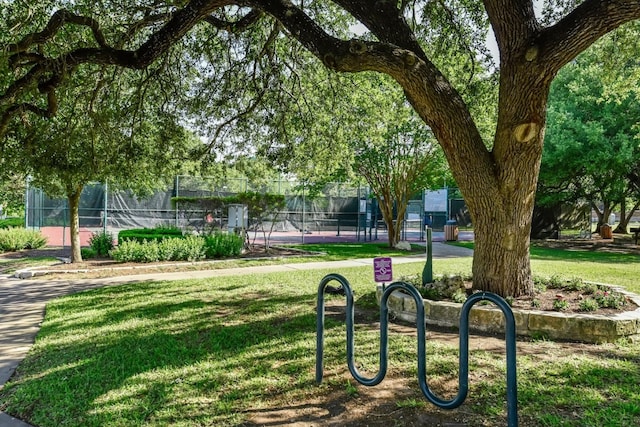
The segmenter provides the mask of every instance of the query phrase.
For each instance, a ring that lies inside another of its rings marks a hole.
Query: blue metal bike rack
[[[471,295],[462,306],[460,322],[459,369],[459,386],[458,393],[452,400],[444,400],[435,395],[430,389],[427,383],[426,364],[426,330],[423,298],[414,286],[404,282],[395,282],[385,287],[381,298],[380,329],[379,371],[374,377],[368,378],[362,376],[355,367],[354,348],[354,301],[352,289],[347,279],[338,274],[329,274],[323,278],[318,287],[317,322],[316,381],[321,384],[323,375],[324,331],[324,296],[326,286],[333,281],[340,283],[346,295],[346,308],[347,362],[349,370],[356,381],[366,386],[374,386],[380,383],[386,375],[388,363],[388,299],[393,291],[401,290],[413,297],[416,307],[417,344],[418,360],[418,382],[423,395],[433,404],[444,409],[453,409],[459,407],[465,400],[468,392],[469,328],[469,314],[473,305],[481,301],[491,301],[501,309],[505,317],[507,401],[507,421],[509,427],[518,426],[517,399],[515,319],[511,308],[504,299],[495,294],[487,292],[479,292]]]

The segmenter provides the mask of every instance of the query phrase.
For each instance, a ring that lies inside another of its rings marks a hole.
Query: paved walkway
[[[337,271],[344,268],[372,266],[372,260],[368,258],[341,261],[300,263],[213,270],[187,271],[134,275],[95,279],[34,280],[24,280],[11,278],[5,275],[0,275],[0,389],[8,380],[30,349],[43,319],[45,305],[52,299],[75,292],[107,286],[146,281],[158,281],[192,279],[202,279],[210,277],[255,274],[286,271],[302,271],[314,269],[333,269]],[[471,250],[438,242],[433,242],[433,258],[467,257],[473,255]],[[0,427],[30,427],[29,425],[0,411]],[[424,261],[424,255],[414,255],[405,257],[394,257],[392,261],[396,264]]]

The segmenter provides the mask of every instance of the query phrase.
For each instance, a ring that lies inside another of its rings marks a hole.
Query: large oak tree
[[[178,45],[197,47],[199,42],[214,41],[225,47],[220,57],[210,56],[211,67],[214,71],[223,59],[234,61],[250,51],[257,57],[267,58],[266,62],[257,59],[236,70],[243,73],[271,63],[275,51],[269,48],[273,40],[283,36],[296,41],[320,60],[327,68],[340,72],[377,71],[391,76],[403,89],[408,101],[431,130],[442,147],[473,217],[476,239],[473,273],[476,288],[514,296],[531,292],[532,284],[529,257],[529,233],[544,136],[547,99],[551,82],[561,68],[602,36],[623,24],[640,17],[640,0],[587,0],[558,17],[554,24],[544,25],[536,18],[532,0],[485,0],[481,3],[462,1],[436,1],[344,0],[305,2],[282,0],[194,0],[190,1],[96,2],[84,16],[62,9],[53,14],[47,24],[3,47],[14,74],[0,78],[4,82],[0,99],[0,135],[5,131],[14,117],[23,117],[29,113],[51,117],[57,109],[56,89],[74,70],[86,63],[142,69],[164,59]],[[421,42],[440,21],[453,33],[464,27],[458,17],[464,14],[474,20],[487,18],[497,41],[500,68],[498,116],[493,139],[484,139],[461,93],[437,65],[437,56]],[[362,24],[370,32],[364,38],[345,38],[329,24],[346,21]],[[58,44],[58,34],[70,25],[84,30],[74,46]],[[247,106],[237,112],[238,116],[251,111],[255,104],[238,97],[237,104]],[[271,81],[255,79],[248,82],[267,91],[273,86]],[[251,28],[270,28],[263,39]],[[229,74],[221,73],[218,78],[223,86],[229,78]]]

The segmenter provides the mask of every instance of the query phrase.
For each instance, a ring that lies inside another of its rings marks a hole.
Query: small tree
[[[16,216],[24,213],[24,197],[26,189],[26,178],[19,174],[12,172],[11,168],[6,161],[7,166],[3,167],[4,162],[0,158],[0,216]]]
[[[442,176],[444,160],[438,147],[434,140],[419,127],[414,127],[409,121],[389,130],[387,140],[382,143],[366,145],[362,144],[360,149],[356,154],[355,163],[357,171],[367,182],[378,199],[380,209],[388,231],[388,241],[390,247],[394,247],[400,240],[404,220],[409,201],[413,195],[432,185],[435,177]]]
[[[274,230],[278,220],[279,215],[286,206],[285,198],[283,195],[263,194],[252,192],[242,193],[237,195],[238,201],[242,204],[247,206],[248,212],[250,217],[253,222],[250,226],[254,231],[254,238],[252,244],[254,244],[258,231],[262,232],[266,250],[270,249],[270,237]],[[247,233],[247,239],[249,238]]]
[[[122,100],[119,94],[110,90],[110,85],[119,84],[121,89],[128,88],[133,92],[145,86],[127,72],[107,75],[97,67],[88,67],[81,73],[77,73],[60,94],[64,100],[56,116],[49,120],[35,117],[24,126],[16,126],[10,129],[4,152],[13,154],[2,159],[11,159],[11,167],[33,177],[32,185],[40,188],[51,197],[66,197],[68,202],[71,240],[71,263],[82,262],[79,232],[79,212],[80,198],[85,184],[96,181],[108,182],[111,188],[128,188],[139,194],[145,194],[155,187],[163,184],[162,176],[172,176],[178,171],[195,141],[177,122],[177,116],[150,107],[141,111],[133,100]],[[82,90],[87,80],[95,81],[92,90]]]

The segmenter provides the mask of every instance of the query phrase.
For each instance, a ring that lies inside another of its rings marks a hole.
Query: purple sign
[[[392,282],[392,259],[389,257],[380,257],[378,258],[374,258],[373,262],[374,268],[374,278],[375,282]]]

